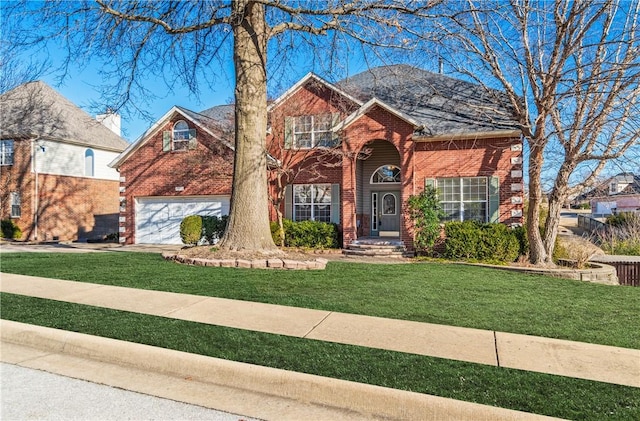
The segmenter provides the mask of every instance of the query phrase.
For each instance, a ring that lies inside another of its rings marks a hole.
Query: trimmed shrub
[[[180,233],[181,239],[184,244],[193,245],[197,244],[202,237],[203,230],[203,226],[202,217],[199,215],[192,215],[186,217],[181,221],[180,228]]]
[[[220,217],[214,216],[202,216],[202,235],[206,241],[210,244],[214,244],[218,242],[223,236],[226,229],[229,216],[225,215]]]
[[[483,224],[471,221],[451,222],[445,224],[445,257],[452,259],[465,259],[492,262],[513,262],[518,258],[521,247],[516,231],[502,224],[490,223]]]
[[[10,219],[5,219],[0,222],[1,227],[0,227],[2,238],[14,239],[18,239],[22,237],[22,232],[20,228]]]
[[[469,221],[462,222],[454,221],[445,224],[445,247],[444,256],[451,259],[471,259],[475,258],[475,251],[477,246],[477,242],[479,238],[479,231],[476,223]]]
[[[302,221],[296,222],[286,219],[283,222],[285,234],[285,242],[284,246],[290,247],[313,248],[317,248],[321,249],[328,248],[339,248],[339,234],[337,225],[335,224],[316,221]],[[279,228],[277,222],[272,222],[270,227],[273,239],[277,245],[282,246],[280,243]]]

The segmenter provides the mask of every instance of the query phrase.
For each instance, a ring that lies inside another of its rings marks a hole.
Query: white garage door
[[[136,244],[182,244],[180,237],[180,225],[183,218],[190,215],[203,215],[218,216],[227,215],[229,211],[229,196],[199,196],[197,197],[164,197],[142,198],[136,199]]]

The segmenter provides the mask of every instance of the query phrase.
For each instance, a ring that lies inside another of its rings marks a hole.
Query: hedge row
[[[340,243],[338,225],[331,223],[327,223],[316,221],[303,221],[295,222],[284,218],[283,223],[285,234],[284,246],[290,247],[313,248],[323,249],[330,248],[340,248]],[[277,222],[271,222],[271,231],[273,239],[276,245],[282,246],[281,241],[280,229]]]
[[[444,256],[450,259],[460,259],[493,262],[513,262],[522,254],[526,253],[528,247],[525,243],[526,237],[522,228],[513,229],[503,224],[487,223],[480,223],[473,221],[450,222],[445,225],[445,232],[446,238]]]

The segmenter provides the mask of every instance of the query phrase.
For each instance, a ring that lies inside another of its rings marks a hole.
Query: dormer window
[[[172,131],[167,131],[163,132],[163,151],[183,151],[195,149],[197,145],[196,130],[190,128],[188,124],[184,120],[180,120],[174,123]]]

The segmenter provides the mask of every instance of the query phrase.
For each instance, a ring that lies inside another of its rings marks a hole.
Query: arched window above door
[[[401,179],[401,172],[399,167],[394,165],[383,165],[376,170],[373,174],[370,181],[371,184],[381,184],[396,183],[400,183]]]

